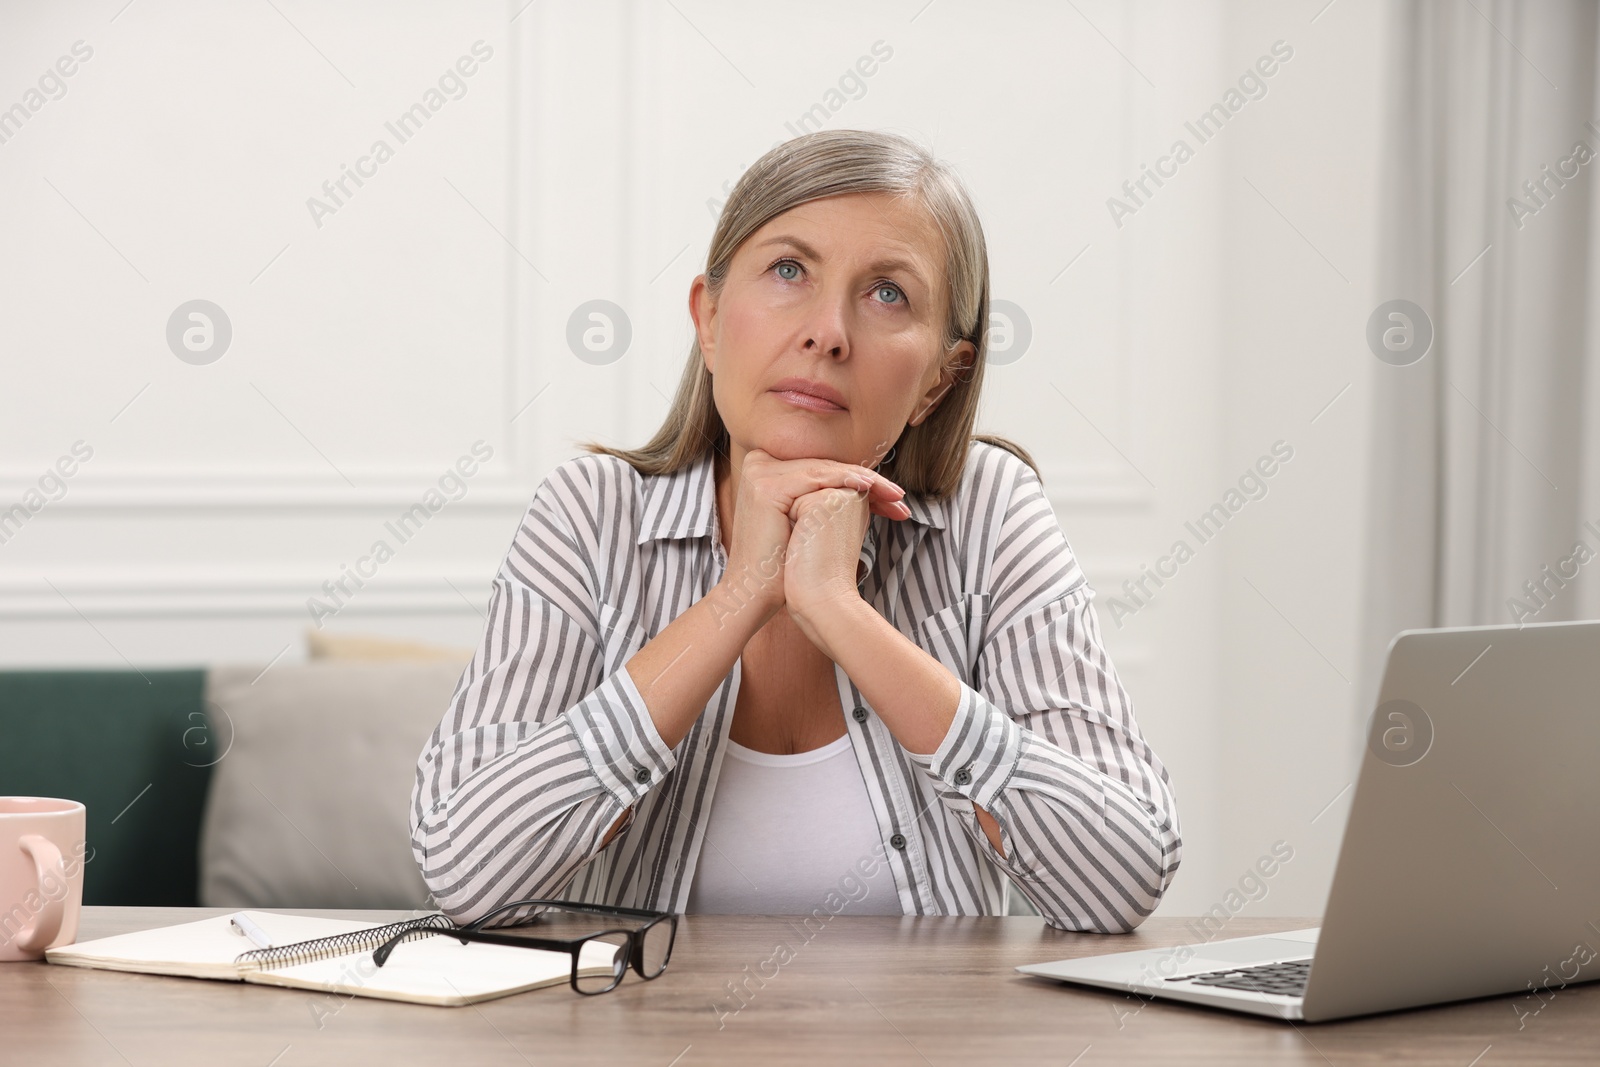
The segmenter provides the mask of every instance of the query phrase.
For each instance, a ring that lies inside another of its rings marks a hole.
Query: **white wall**
[[[9,5],[0,39],[0,107],[10,107],[79,39],[94,53],[0,148],[0,509],[19,499],[79,439],[94,455],[0,550],[0,664],[142,666],[301,658],[308,599],[384,538],[396,553],[326,627],[474,644],[490,580],[534,485],[583,438],[637,444],[660,422],[688,349],[687,286],[701,266],[724,189],[817,103],[832,111],[828,126],[890,127],[923,139],[964,174],[985,217],[996,297],[1022,309],[1032,341],[994,354],[981,428],[1012,435],[1037,456],[1062,523],[1101,595],[1101,623],[1149,735],[1178,786],[1187,859],[1163,912],[1207,910],[1280,838],[1297,850],[1249,914],[1315,914],[1334,859],[1362,717],[1353,700],[1366,382],[1362,327],[1371,304],[1383,14],[1374,3],[1050,4],[810,5],[790,19],[714,3],[320,5],[282,1],[257,7]],[[197,297],[221,305],[234,327],[230,348],[212,364],[182,362],[164,338],[172,310]],[[567,345],[569,315],[597,298],[625,308],[633,340],[612,363],[582,361]],[[1186,128],[1280,39],[1295,50],[1252,99],[1203,145]],[[1186,528],[1281,439],[1295,455],[1204,545]],[[385,528],[481,440],[494,456],[405,544]],[[493,51],[404,145],[386,128],[480,40]],[[1118,226],[1106,202],[1182,136],[1195,155]],[[306,204],[381,137],[395,154],[320,221]],[[1196,551],[1142,606],[1122,590],[1184,538]],[[864,55],[873,74],[829,96]]]

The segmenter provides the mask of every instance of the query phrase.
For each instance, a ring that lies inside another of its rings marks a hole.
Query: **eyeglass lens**
[[[615,987],[620,982],[628,964],[630,939],[627,933],[622,931],[610,931],[594,935],[581,946],[574,985],[580,993],[591,994],[605,992]]]
[[[672,948],[674,932],[674,926],[671,920],[663,919],[653,923],[643,932],[642,955],[643,973],[645,977],[652,978],[660,974],[666,965]]]
[[[627,929],[640,941],[642,978],[655,978],[664,972],[673,947],[674,925],[670,918],[652,921],[630,916],[609,916],[602,913],[564,908],[557,905],[542,909],[537,915],[521,917],[520,921],[499,928],[497,932],[559,938],[590,938],[579,951],[577,987],[581,993],[603,992],[615,987],[631,964]],[[614,925],[617,929],[596,935],[596,929]]]

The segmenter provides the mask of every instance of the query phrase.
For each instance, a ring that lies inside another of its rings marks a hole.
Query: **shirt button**
[[[865,722],[867,718],[867,710],[862,706],[858,705],[854,709],[852,714],[855,720],[859,723]]]
[[[954,776],[955,783],[959,785],[966,785],[970,783],[971,779],[970,767],[963,767],[958,770]]]
[[[897,850],[903,850],[906,845],[906,839],[901,833],[895,833],[890,840],[891,846]]]
[[[642,784],[649,782],[651,776],[649,770],[642,767],[635,768],[635,775],[636,781]]]

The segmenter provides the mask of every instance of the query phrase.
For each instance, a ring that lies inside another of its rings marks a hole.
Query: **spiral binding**
[[[397,935],[406,934],[404,941],[416,936],[425,936],[435,930],[452,929],[456,924],[442,913],[435,914],[333,936],[246,951],[235,958],[235,963],[246,969],[263,970],[296,965],[377,948]]]

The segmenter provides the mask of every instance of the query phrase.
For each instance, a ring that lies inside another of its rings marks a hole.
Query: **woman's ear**
[[[970,370],[977,350],[971,342],[962,341],[952,351],[953,357],[942,370],[937,381],[924,395],[915,414],[909,420],[909,425],[916,426],[929,417],[953,386],[961,373]],[[971,375],[967,374],[960,380],[969,380]]]
[[[703,272],[692,281],[688,301],[690,315],[695,327],[698,343],[708,372],[714,372],[715,340],[714,326],[717,312],[716,304],[710,293],[706,277]]]

